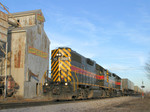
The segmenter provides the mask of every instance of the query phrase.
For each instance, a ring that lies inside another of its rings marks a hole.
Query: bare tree
[[[147,74],[147,76],[150,80],[150,60],[148,60],[145,65],[145,69]]]

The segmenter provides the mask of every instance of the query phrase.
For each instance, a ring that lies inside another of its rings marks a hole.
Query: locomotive
[[[83,99],[92,98],[107,97],[120,96],[122,95],[121,86],[121,78],[117,75],[115,73],[111,73],[111,72],[104,68],[94,61],[90,59],[83,56],[70,48],[66,47],[60,47],[51,51],[51,81],[47,81],[43,86],[43,93],[46,95],[51,95],[49,96],[55,99]]]

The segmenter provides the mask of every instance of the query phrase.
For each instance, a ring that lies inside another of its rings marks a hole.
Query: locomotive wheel
[[[85,90],[83,88],[81,91],[81,99],[85,99],[86,93],[85,95]]]
[[[102,96],[103,97],[105,98],[106,96],[106,91],[104,90],[103,89]]]
[[[72,100],[75,101],[76,100],[76,96],[72,96]]]
[[[92,98],[93,96],[93,90],[89,90],[88,94],[88,98]]]
[[[87,99],[88,97],[88,90],[82,89],[80,89],[79,92],[78,99]]]
[[[86,89],[85,92],[85,97],[87,100],[89,93],[89,89]]]

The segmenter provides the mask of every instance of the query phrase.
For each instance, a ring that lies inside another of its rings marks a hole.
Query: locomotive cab
[[[65,98],[69,99],[73,97],[71,95],[73,90],[72,89],[72,85],[73,81],[72,83],[71,70],[71,50],[70,48],[66,48],[62,47],[64,48],[60,48],[52,50],[51,55],[51,79],[52,79],[50,83],[46,82],[44,85],[44,93],[50,92],[50,93],[54,99],[56,98],[63,99]]]

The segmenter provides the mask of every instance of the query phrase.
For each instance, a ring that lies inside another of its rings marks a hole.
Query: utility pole
[[[6,48],[5,61],[5,93],[4,91],[5,95],[4,95],[6,99],[7,95],[7,56],[8,46],[6,41]]]
[[[145,88],[144,83],[142,80],[142,87],[141,85],[142,91],[142,99],[144,99],[144,93],[143,88]]]

